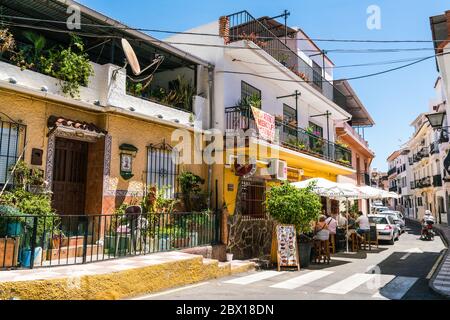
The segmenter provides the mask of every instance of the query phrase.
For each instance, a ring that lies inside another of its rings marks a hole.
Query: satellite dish
[[[137,76],[141,74],[141,69],[136,55],[135,52],[130,44],[127,39],[122,39],[121,41],[123,50],[127,60],[134,74]]]

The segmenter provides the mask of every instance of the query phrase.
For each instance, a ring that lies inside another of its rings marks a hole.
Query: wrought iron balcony
[[[397,192],[398,191],[398,187],[397,186],[393,186],[389,188],[389,192]]]
[[[431,144],[429,148],[430,150],[430,155],[438,154],[439,152],[439,143],[437,142],[435,142]]]
[[[421,160],[425,158],[429,157],[429,151],[428,147],[424,147],[420,150],[419,150],[418,154],[420,155],[421,159]]]
[[[449,142],[450,138],[449,140],[449,135],[447,129],[448,128],[441,130],[441,134],[439,139],[439,143],[445,143]]]
[[[242,40],[251,40],[262,49],[289,69],[303,79],[303,80],[330,100],[346,110],[350,108],[347,101],[348,97],[344,94],[331,82],[327,80],[300,56],[294,51],[277,36],[273,27],[268,21],[272,19],[263,18],[257,19],[248,12],[244,10],[227,16],[229,27],[229,34],[228,38],[230,43]],[[283,33],[282,37],[286,36]]]
[[[432,185],[432,181],[431,177],[425,177],[423,178],[418,180],[419,182],[419,188],[424,188],[431,187]]]
[[[389,176],[390,176],[396,173],[397,173],[397,169],[398,168],[394,167],[390,169],[389,168],[388,175]]]
[[[283,122],[276,121],[276,126],[279,136],[279,144],[285,147],[298,152],[304,153],[349,167],[352,167],[352,154],[351,150],[308,132],[302,128],[298,128]],[[250,129],[254,130],[257,136],[257,126],[251,108],[238,106],[234,107],[226,108],[225,112],[226,130],[231,131],[243,130],[244,132]]]

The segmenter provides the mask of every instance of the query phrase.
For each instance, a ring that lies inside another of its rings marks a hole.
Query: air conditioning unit
[[[285,181],[288,179],[288,169],[287,162],[283,160],[277,159],[271,159],[270,162],[269,169],[271,173],[274,177],[275,179]]]

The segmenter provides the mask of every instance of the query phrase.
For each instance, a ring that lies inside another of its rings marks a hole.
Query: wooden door
[[[53,207],[59,215],[83,215],[85,208],[86,178],[87,178],[87,166],[88,144],[85,142],[60,138],[57,138],[55,142],[55,150],[53,174]]]

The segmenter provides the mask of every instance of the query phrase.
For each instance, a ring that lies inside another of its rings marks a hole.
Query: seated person
[[[346,228],[347,222],[347,220],[345,216],[343,215],[345,214],[339,214],[337,218],[338,223],[338,227],[341,228]]]
[[[360,211],[358,213],[359,216],[356,222],[358,225],[359,226],[357,230],[358,235],[362,236],[365,234],[370,232],[370,223],[369,218]]]
[[[327,213],[327,217],[325,221],[328,227],[328,229],[331,235],[336,235],[337,223],[337,222],[333,217],[332,215],[328,214]]]
[[[319,221],[315,224],[314,231],[315,234],[314,239],[317,240],[321,240],[326,241],[324,240],[329,240],[330,232],[328,229],[328,226],[326,222],[326,218],[323,214],[319,217]]]

